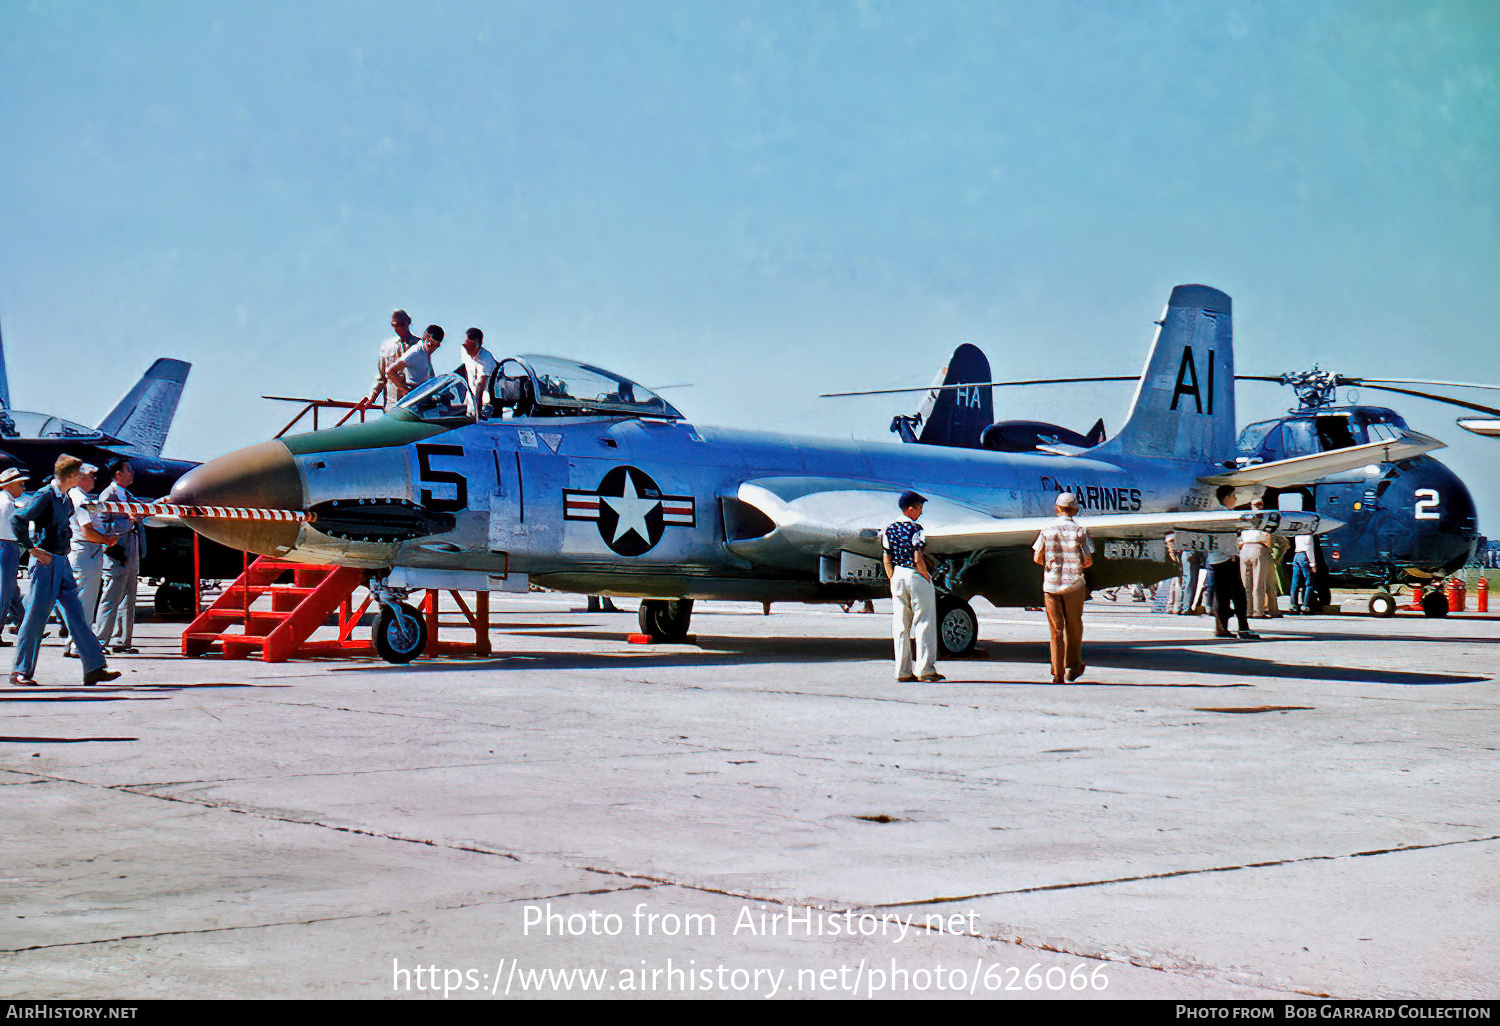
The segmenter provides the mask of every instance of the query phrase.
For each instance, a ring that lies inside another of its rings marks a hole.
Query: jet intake
[[[331,537],[357,542],[394,543],[447,532],[456,527],[456,517],[450,513],[433,511],[409,500],[398,498],[362,498],[333,500],[316,504],[310,510],[316,517],[315,526],[318,531]]]

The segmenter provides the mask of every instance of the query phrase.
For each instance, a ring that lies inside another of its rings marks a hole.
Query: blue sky
[[[960,340],[980,344],[1001,376],[1135,373],[1172,284],[1203,281],[1234,296],[1239,370],[1266,374],[1317,363],[1351,374],[1500,381],[1500,5],[1487,2],[764,2],[92,3],[12,0],[0,11],[0,310],[14,402],[94,423],[158,354],[195,364],[167,453],[200,460],[269,437],[291,414],[261,394],[359,395],[394,306],[453,330],[480,325],[493,353],[549,351],[598,362],[651,385],[692,382],[669,398],[697,422],[881,439],[903,400],[816,400],[821,391],[924,384]],[[1405,398],[1389,404],[1453,446],[1441,454],[1481,501],[1481,527],[1500,535],[1498,443],[1459,432],[1449,408]],[[1097,386],[999,396],[1001,415],[1118,426],[1131,389]],[[1241,423],[1271,415],[1292,397],[1267,385],[1240,385]]]

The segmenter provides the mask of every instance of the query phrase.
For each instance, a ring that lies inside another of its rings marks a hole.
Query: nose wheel
[[[388,662],[396,664],[408,663],[425,649],[428,634],[426,622],[419,612],[406,603],[402,602],[387,605],[383,604],[374,630],[373,641],[377,653]]]

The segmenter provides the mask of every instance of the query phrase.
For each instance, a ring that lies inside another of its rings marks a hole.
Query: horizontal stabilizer
[[[1229,485],[1239,488],[1252,487],[1283,488],[1312,483],[1333,475],[1347,472],[1375,463],[1388,463],[1412,458],[1446,446],[1438,439],[1413,431],[1406,431],[1398,439],[1374,442],[1276,461],[1251,465],[1235,471],[1198,479],[1208,485]]]

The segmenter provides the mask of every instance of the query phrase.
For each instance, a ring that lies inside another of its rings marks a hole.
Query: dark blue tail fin
[[[956,348],[947,365],[940,370],[934,381],[934,389],[928,396],[916,418],[897,418],[909,425],[915,420],[915,431],[902,432],[904,440],[925,444],[978,449],[980,435],[993,421],[992,389],[987,386],[940,389],[936,386],[990,381],[990,367],[984,353],[972,343],[964,343]]]
[[[132,453],[156,457],[161,455],[191,365],[181,360],[163,358],[156,360],[131,390],[99,425],[100,431],[129,444]]]

